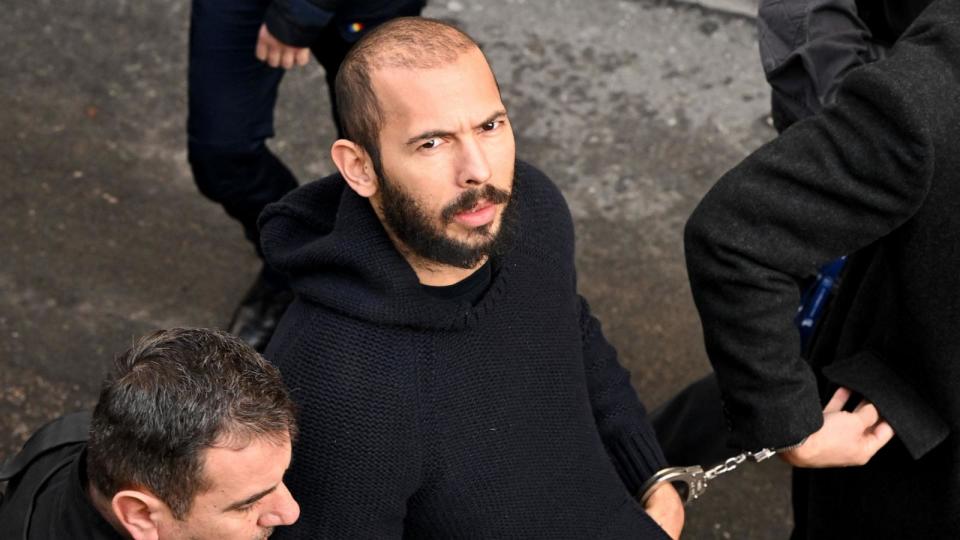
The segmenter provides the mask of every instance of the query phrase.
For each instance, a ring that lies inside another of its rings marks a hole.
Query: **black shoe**
[[[277,326],[281,317],[294,298],[292,291],[284,285],[279,285],[264,277],[264,272],[261,272],[237,308],[228,327],[228,331],[237,336],[258,351],[262,353],[265,349]]]

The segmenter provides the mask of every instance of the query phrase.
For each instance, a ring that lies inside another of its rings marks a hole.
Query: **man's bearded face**
[[[417,199],[387,177],[381,170],[380,178],[381,203],[384,222],[394,235],[416,255],[426,260],[460,268],[474,268],[483,258],[502,253],[515,224],[512,208],[512,193],[488,184],[462,192],[456,199],[442,207],[437,215],[431,215]],[[491,222],[468,230],[466,238],[458,239],[445,232],[458,215],[467,213],[481,205],[505,205],[506,207],[499,222]]]

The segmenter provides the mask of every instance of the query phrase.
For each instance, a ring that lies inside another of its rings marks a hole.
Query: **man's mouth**
[[[463,225],[473,228],[484,226],[492,222],[495,215],[496,205],[482,199],[477,205],[470,209],[462,212],[454,214],[454,220]]]

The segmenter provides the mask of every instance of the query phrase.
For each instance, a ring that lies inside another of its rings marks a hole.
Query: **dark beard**
[[[379,172],[382,210],[385,224],[402,243],[414,254],[426,260],[463,269],[474,268],[484,257],[501,255],[509,244],[516,221],[511,193],[498,189],[489,184],[463,192],[455,201],[443,208],[440,217],[441,224],[438,228],[413,197],[389,179],[380,168]],[[481,198],[491,204],[507,204],[501,216],[500,227],[496,233],[489,232],[492,223],[470,230],[470,237],[483,239],[476,244],[468,244],[448,237],[442,232],[458,213],[472,209]]]

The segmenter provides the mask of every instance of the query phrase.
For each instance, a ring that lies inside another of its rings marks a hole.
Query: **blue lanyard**
[[[845,265],[848,256],[843,256],[822,266],[814,283],[807,288],[803,295],[794,320],[800,333],[802,346],[805,350],[808,343],[824,313],[827,303],[839,282],[839,276]]]

